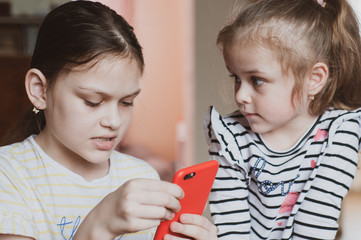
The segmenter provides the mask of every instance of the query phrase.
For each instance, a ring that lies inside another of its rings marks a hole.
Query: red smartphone
[[[179,221],[180,214],[188,213],[201,215],[206,205],[208,198],[210,192],[219,166],[218,162],[215,160],[211,160],[206,162],[191,166],[180,170],[176,172],[172,182],[180,186],[183,190],[185,194],[183,199],[180,200],[181,207],[180,211],[176,213],[173,219],[161,222],[159,226],[155,235],[154,240],[162,240],[165,234],[171,234],[175,236],[183,237],[178,234],[172,233],[169,228],[170,224],[175,221]]]

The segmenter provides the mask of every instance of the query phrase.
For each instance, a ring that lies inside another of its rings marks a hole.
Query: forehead
[[[258,36],[257,38],[250,38],[238,39],[238,41],[232,41],[232,43],[227,45],[223,47],[223,54],[226,61],[226,55],[233,54],[233,55],[238,54],[244,57],[245,61],[250,62],[252,59],[254,63],[258,65],[262,65],[266,68],[270,68],[277,67],[281,71],[284,76],[290,76],[290,74],[294,74],[292,63],[296,63],[294,61],[297,54],[292,50],[282,44],[278,37],[266,38],[262,36]]]
[[[266,48],[260,45],[254,45],[256,44],[248,45],[235,43],[231,45],[226,46],[223,50],[223,54],[227,68],[232,68],[233,71],[244,71],[245,69],[249,70],[251,68],[260,68],[264,69],[281,68],[275,52],[268,48]]]
[[[305,33],[307,29],[304,28],[307,26],[288,22],[281,18],[275,18],[275,17],[263,22],[254,22],[238,27],[235,34],[231,41],[232,44],[238,44],[248,46],[258,47],[259,46],[270,50],[274,52],[277,59],[281,66],[285,75],[289,72],[295,72],[294,67],[298,64],[305,64],[300,62],[310,61],[312,59],[312,55],[307,37]]]
[[[114,93],[115,94],[122,92],[131,92],[136,90],[134,89],[140,89],[140,83],[141,73],[137,62],[131,58],[108,57],[84,66],[75,67],[70,70],[59,75],[54,85],[54,89],[65,88],[87,88],[96,89],[103,92],[107,92],[110,94]]]

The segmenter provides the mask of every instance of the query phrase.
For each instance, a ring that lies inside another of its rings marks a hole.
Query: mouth
[[[103,141],[111,141],[115,139],[115,137],[111,137],[107,138],[103,137],[96,137],[91,139],[94,139],[92,140]]]
[[[241,112],[244,116],[251,115],[252,115],[252,113],[244,111],[241,110]]]
[[[97,137],[91,138],[91,141],[95,147],[99,150],[105,151],[112,150],[115,146],[116,140],[115,142],[116,138],[115,136],[113,137]]]
[[[257,117],[255,116],[260,116],[256,113],[242,112],[242,113],[247,119]]]

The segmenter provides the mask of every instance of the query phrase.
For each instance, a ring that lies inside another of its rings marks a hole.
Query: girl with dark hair
[[[141,160],[118,152],[114,150],[128,128],[132,113],[134,100],[141,91],[141,78],[144,66],[142,51],[132,28],[123,18],[107,7],[99,3],[87,1],[73,1],[60,6],[49,13],[40,28],[30,68],[25,77],[25,86],[28,97],[33,105],[33,121],[28,121],[30,126],[21,136],[27,139],[0,148],[0,239],[14,240],[37,239],[41,240],[58,239],[128,239],[152,239],[157,225],[163,220],[171,219],[180,208],[179,200],[184,194],[181,188],[174,184],[160,181],[157,173],[150,165]],[[203,216],[190,214],[182,216],[181,221],[171,226],[172,230],[194,239],[216,239],[215,227]],[[164,239],[177,239],[168,235]]]

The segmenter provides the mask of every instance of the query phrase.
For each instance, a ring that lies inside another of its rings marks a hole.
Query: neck
[[[267,146],[271,149],[277,151],[285,151],[290,149],[297,144],[302,137],[308,132],[313,125],[316,120],[317,120],[317,116],[311,116],[302,119],[299,123],[300,124],[294,123],[287,126],[283,126],[281,129],[266,133],[262,134],[261,135]]]

